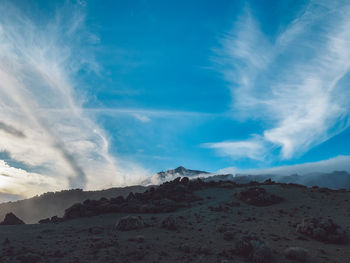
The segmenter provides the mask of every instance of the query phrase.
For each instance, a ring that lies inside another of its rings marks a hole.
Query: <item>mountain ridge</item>
[[[0,218],[4,217],[6,213],[13,212],[27,223],[37,223],[40,219],[50,217],[55,215],[62,216],[66,208],[76,203],[80,203],[88,199],[93,200],[97,200],[103,197],[110,198],[121,195],[125,197],[131,192],[137,193],[142,192],[155,185],[158,185],[166,181],[171,181],[178,177],[187,177],[191,179],[200,178],[204,181],[230,181],[242,184],[248,183],[252,181],[263,182],[269,179],[282,183],[292,183],[304,185],[309,187],[316,186],[333,189],[350,188],[350,174],[346,171],[334,171],[331,173],[315,173],[303,175],[295,174],[284,176],[270,174],[254,175],[236,174],[238,175],[226,174],[212,174],[204,171],[187,169],[182,166],[177,167],[177,168],[157,173],[144,182],[144,186],[140,185],[120,188],[113,188],[95,191],[85,191],[78,189],[65,190],[57,192],[50,192],[34,197],[16,201],[12,201],[0,203]]]

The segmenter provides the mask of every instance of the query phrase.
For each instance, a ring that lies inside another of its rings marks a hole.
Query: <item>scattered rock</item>
[[[176,230],[178,227],[177,221],[175,217],[171,215],[171,216],[166,217],[161,223],[161,227],[169,230]]]
[[[50,219],[51,218],[47,218],[45,219],[39,220],[39,222],[37,223],[42,224],[46,224],[51,222]]]
[[[187,177],[183,177],[180,182],[182,184],[188,184],[189,182],[189,178]]]
[[[16,259],[21,263],[35,263],[42,262],[42,260],[40,256],[35,254],[29,253],[28,254],[16,256],[18,257]]]
[[[92,226],[94,227],[89,228],[89,230],[88,230],[90,234],[94,234],[94,235],[103,233],[104,232],[104,228],[102,227],[96,226]]]
[[[93,215],[86,205],[79,203],[77,203],[65,210],[64,218],[65,220],[89,216]]]
[[[179,250],[185,253],[190,253],[191,252],[191,248],[187,245],[185,244],[183,244],[179,246]]]
[[[265,189],[260,187],[252,187],[237,193],[236,192],[236,197],[240,200],[248,204],[256,206],[267,206],[282,202],[283,198],[280,197],[272,194],[267,193]]]
[[[308,256],[308,252],[306,249],[299,247],[288,247],[284,252],[285,257],[288,259],[294,260],[300,262],[304,262],[307,260]]]
[[[57,216],[53,216],[52,218],[51,216],[50,222],[53,223],[59,223],[63,221],[63,219]]]
[[[227,241],[230,241],[234,239],[236,232],[232,231],[227,231],[223,233],[223,239]]]
[[[9,245],[10,244],[10,240],[8,238],[4,238],[6,239],[4,240],[3,245]]]
[[[249,235],[247,236],[243,236],[237,239],[235,243],[235,247],[232,252],[237,255],[244,257],[251,260],[256,263],[264,263],[269,262],[269,261],[271,257],[271,251],[264,241],[253,235]]]
[[[145,226],[145,224],[143,220],[140,216],[125,216],[127,217],[123,217],[117,222],[116,227],[116,229],[120,231],[127,231],[144,228]]]
[[[225,225],[220,225],[216,227],[216,231],[220,233],[224,233],[224,232],[228,231],[228,227]]]
[[[229,212],[230,210],[230,208],[226,206],[220,205],[214,207],[210,206],[209,205],[208,209],[213,212]]]
[[[304,234],[312,238],[322,242],[329,243],[344,243],[346,238],[346,233],[340,226],[336,224],[330,219],[317,218],[311,217],[313,218],[304,218],[300,224],[298,224],[296,228],[297,232]]]
[[[131,201],[136,200],[136,198],[134,194],[132,193],[134,192],[130,192],[126,199],[126,201]]]
[[[129,238],[128,241],[140,243],[144,242],[144,238],[145,239],[143,235],[137,235],[139,236]]]
[[[7,213],[5,216],[4,220],[0,223],[0,225],[18,225],[25,224],[24,222],[15,215],[12,213]]]

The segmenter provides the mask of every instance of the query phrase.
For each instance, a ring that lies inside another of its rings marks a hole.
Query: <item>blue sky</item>
[[[350,155],[349,123],[350,95],[348,84],[350,65],[350,4],[346,1],[287,1],[82,1],[0,1],[0,11],[7,14],[0,19],[0,33],[1,77],[6,80],[0,87],[0,93],[1,171],[7,175],[0,190],[7,193],[29,195],[35,192],[71,187],[83,187],[89,189],[136,183],[147,175],[182,165],[188,168],[213,171],[233,166],[236,170],[258,169],[315,162]],[[23,173],[27,179],[19,183],[18,173]],[[29,192],[28,183],[36,186]]]
[[[267,120],[247,118],[243,120],[234,117],[236,111],[230,89],[236,89],[239,83],[224,77],[222,66],[234,71],[241,71],[233,66],[222,64],[225,59],[232,59],[232,65],[237,58],[222,53],[228,44],[234,46],[235,30],[252,30],[246,23],[255,23],[262,37],[256,41],[274,42],[307,8],[312,9],[315,15],[322,14],[321,6],[309,7],[307,1],[270,1],[270,3],[258,1],[247,2],[243,1],[203,1],[199,2],[177,1],[168,2],[157,1],[117,2],[113,1],[104,5],[94,2],[88,2],[88,13],[94,28],[99,28],[98,33],[102,50],[98,55],[106,70],[104,80],[98,79],[93,92],[99,102],[106,108],[133,109],[138,111],[137,115],[147,117],[144,121],[130,120],[129,116],[116,117],[111,114],[103,118],[105,125],[115,133],[113,151],[139,161],[156,170],[170,168],[181,164],[200,169],[216,170],[228,165],[234,165],[242,168],[319,160],[341,154],[348,154],[347,147],[335,147],[345,140],[341,136],[331,144],[319,145],[317,152],[306,154],[312,147],[297,151],[287,158],[280,158],[280,149],[274,149],[272,156],[254,161],[230,156],[219,156],[212,150],[201,146],[205,142],[239,141],[251,138],[251,134],[261,134],[269,125]],[[283,66],[284,62],[293,66],[297,62],[289,62],[289,54],[282,54],[273,67]],[[310,37],[300,34],[305,46],[319,40],[321,36]],[[309,52],[307,47],[299,47],[287,46],[288,53]],[[267,74],[281,74],[278,69],[272,69]],[[322,26],[315,22],[308,31]],[[266,88],[255,83],[257,92]],[[158,112],[153,114],[147,114],[147,110]],[[236,29],[238,24],[245,29]],[[248,40],[242,45],[251,45]],[[163,114],[167,110],[172,114]],[[332,154],[328,151],[334,147]]]

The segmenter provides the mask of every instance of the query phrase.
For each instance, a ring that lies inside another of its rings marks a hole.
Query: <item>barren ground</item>
[[[324,192],[314,189],[283,185],[261,185],[267,192],[285,198],[282,203],[260,207],[249,205],[237,199],[234,194],[248,187],[225,188],[221,187],[210,187],[195,191],[194,194],[203,200],[191,203],[191,207],[179,209],[173,213],[141,214],[132,214],[137,216],[141,216],[148,226],[141,229],[126,231],[116,231],[115,226],[119,219],[129,214],[114,213],[75,219],[56,224],[39,224],[4,226],[0,226],[0,256],[1,262],[181,262],[246,262],[251,260],[232,253],[236,236],[254,233],[265,242],[272,252],[272,256],[269,262],[296,262],[285,258],[284,251],[287,247],[302,247],[308,251],[309,257],[306,262],[320,263],[339,262],[345,263],[350,262],[350,243],[348,239],[342,244],[330,244],[315,240],[305,235],[296,232],[296,224],[300,223],[304,217],[317,217],[330,218],[339,225],[349,234],[350,220],[350,208],[349,204],[350,192],[344,191],[328,191]],[[172,214],[176,220],[177,230],[169,230],[161,227],[162,220]],[[225,237],[227,231],[233,233],[233,238]]]

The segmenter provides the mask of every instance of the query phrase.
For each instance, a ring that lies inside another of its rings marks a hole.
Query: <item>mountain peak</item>
[[[185,167],[181,166],[178,167],[173,170],[177,173],[182,173],[188,171]]]
[[[197,170],[186,169],[185,167],[181,166],[179,166],[179,167],[165,171],[159,172],[158,175],[162,176],[166,176],[170,175],[175,176],[192,176],[202,174],[208,174],[208,172]]]

